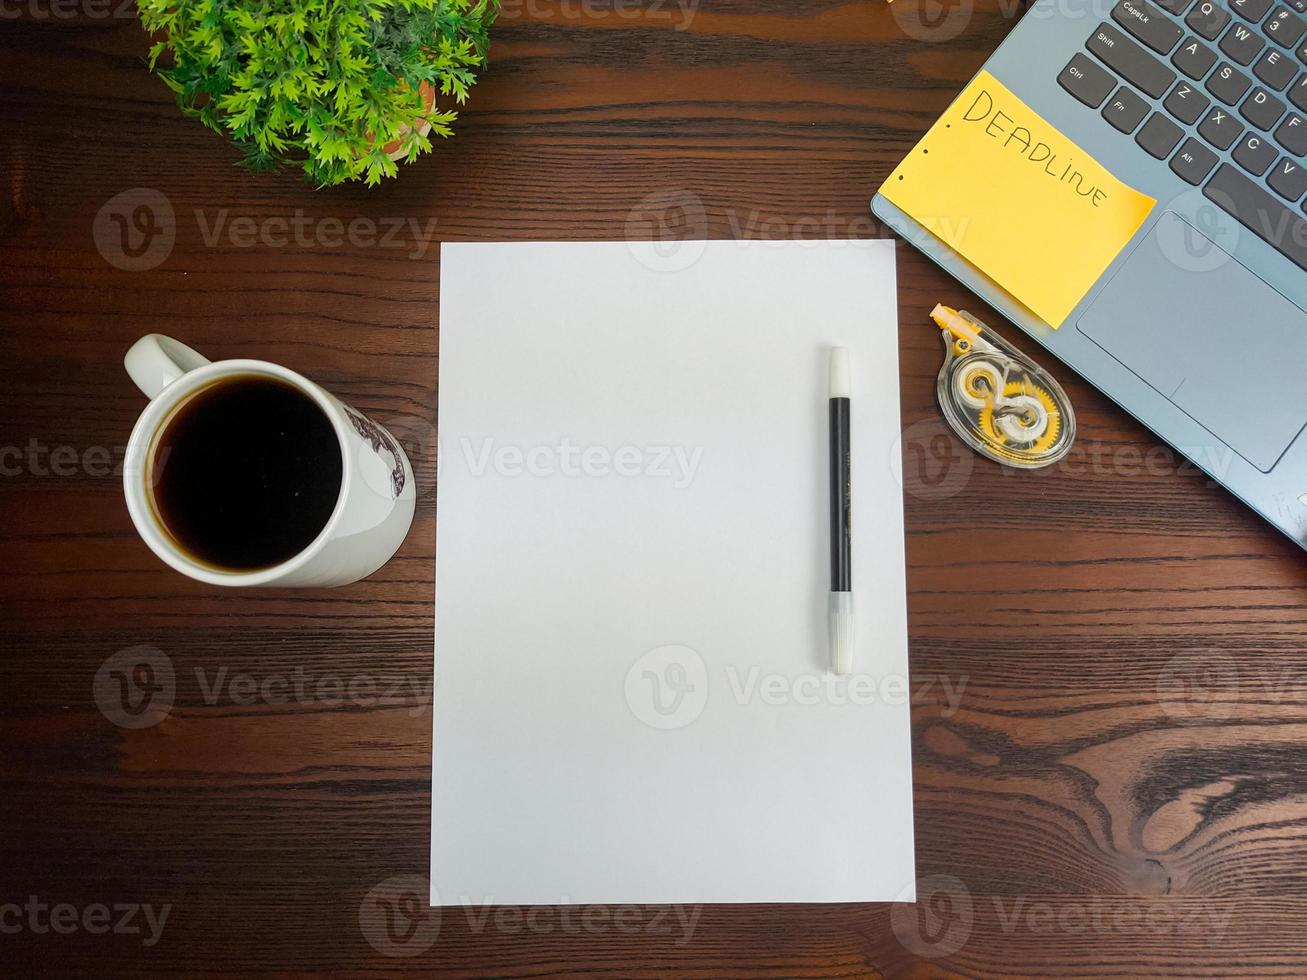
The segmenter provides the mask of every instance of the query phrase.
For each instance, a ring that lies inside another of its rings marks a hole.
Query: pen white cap
[[[848,354],[847,348],[841,347],[831,348],[829,367],[829,374],[830,398],[851,398],[851,387]]]

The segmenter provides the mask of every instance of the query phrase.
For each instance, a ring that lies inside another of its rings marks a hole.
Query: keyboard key
[[[1261,87],[1255,87],[1240,107],[1240,113],[1247,121],[1264,130],[1270,130],[1285,112],[1285,105]]]
[[[1245,76],[1228,63],[1222,62],[1206,83],[1207,89],[1217,98],[1228,104],[1233,105],[1242,97],[1251,85],[1251,81]]]
[[[1307,153],[1307,121],[1295,113],[1290,113],[1277,129],[1275,133],[1275,138],[1284,149],[1300,157]]]
[[[1176,50],[1171,60],[1174,65],[1191,78],[1198,80],[1204,77],[1210,71],[1216,60],[1216,54],[1191,36]]]
[[[1202,182],[1218,161],[1217,155],[1193,138],[1189,138],[1169,163],[1171,170],[1189,183],[1196,186]]]
[[[1214,41],[1230,21],[1231,15],[1221,6],[1213,0],[1201,0],[1190,12],[1185,19],[1185,23],[1200,36],[1210,41]]]
[[[1210,112],[1199,127],[1200,135],[1219,150],[1228,150],[1243,132],[1243,127],[1229,110],[1217,106]]]
[[[1116,85],[1115,79],[1096,63],[1083,54],[1077,53],[1058,76],[1058,82],[1067,91],[1083,103],[1097,109]]]
[[[1267,180],[1271,188],[1289,200],[1298,201],[1307,190],[1307,171],[1300,162],[1287,158],[1281,158],[1269,174]]]
[[[1307,0],[1288,0],[1288,5],[1300,14],[1307,14]]]
[[[1164,102],[1165,109],[1182,122],[1188,124],[1193,124],[1201,117],[1210,104],[1209,100],[1187,82],[1179,81]]]
[[[1194,0],[1158,0],[1158,5],[1171,14],[1177,16],[1181,16]]]
[[[1167,54],[1175,47],[1183,35],[1181,28],[1158,8],[1147,0],[1121,0],[1112,11],[1111,17],[1136,38],[1158,53]]]
[[[1278,7],[1263,24],[1263,30],[1272,41],[1287,48],[1293,48],[1297,46],[1307,28],[1303,21],[1295,14],[1285,7]]]
[[[1233,156],[1235,161],[1251,173],[1257,176],[1264,174],[1277,155],[1274,145],[1267,139],[1256,133],[1249,132],[1240,139],[1234,150]]]
[[[1222,164],[1202,190],[1207,197],[1301,268],[1307,269],[1307,221],[1229,164]]]
[[[1260,22],[1270,9],[1272,0],[1230,0],[1230,7],[1236,14],[1253,23]]]
[[[1113,127],[1126,134],[1132,133],[1142,120],[1149,108],[1148,103],[1136,93],[1122,85],[1103,107],[1102,115]]]
[[[1281,91],[1292,81],[1298,69],[1293,58],[1273,48],[1265,51],[1253,69],[1255,76],[1273,90]]]
[[[1242,24],[1236,22],[1224,36],[1219,45],[1220,49],[1235,62],[1241,65],[1249,65],[1265,45],[1261,37]]]
[[[1287,94],[1290,102],[1294,104],[1297,108],[1307,111],[1307,75],[1302,75],[1289,90]]]
[[[1160,113],[1153,113],[1135,138],[1137,143],[1151,155],[1158,159],[1165,159],[1175,147],[1183,134],[1181,128]]]
[[[1177,76],[1154,56],[1111,25],[1103,24],[1087,41],[1087,48],[1126,80],[1154,98],[1160,98],[1168,89]]]

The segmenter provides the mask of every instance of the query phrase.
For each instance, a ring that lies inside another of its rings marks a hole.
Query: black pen
[[[831,349],[829,371],[830,549],[831,577],[829,611],[832,669],[835,674],[849,674],[852,668],[854,636],[854,615],[851,576],[851,490],[850,425],[851,384],[847,348],[838,347]]]

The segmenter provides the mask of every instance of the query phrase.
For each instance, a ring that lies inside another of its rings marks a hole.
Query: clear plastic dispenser
[[[930,316],[940,328],[947,356],[938,376],[937,396],[946,421],[967,444],[986,457],[1014,468],[1035,469],[1053,464],[1066,455],[1075,438],[1075,421],[1072,407],[1063,389],[1051,376],[970,314],[937,304]]]

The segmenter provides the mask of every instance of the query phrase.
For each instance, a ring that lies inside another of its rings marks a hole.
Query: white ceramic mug
[[[339,586],[364,578],[388,562],[405,538],[414,514],[416,491],[411,465],[402,447],[384,428],[296,372],[268,362],[246,359],[211,362],[181,342],[153,333],[138,340],[124,357],[127,372],[151,401],[136,422],[128,444],[124,468],[124,491],[131,519],[149,547],[169,566],[199,581],[226,586]],[[191,393],[227,376],[266,375],[290,384],[312,399],[329,418],[340,444],[343,465],[340,492],[332,515],[316,538],[298,554],[275,566],[249,571],[222,570],[190,558],[156,517],[146,476],[156,440],[175,407]]]

